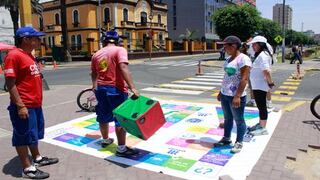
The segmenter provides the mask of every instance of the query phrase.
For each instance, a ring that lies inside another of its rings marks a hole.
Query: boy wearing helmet
[[[132,155],[137,153],[137,151],[126,146],[126,132],[120,125],[113,115],[112,110],[114,109],[122,103],[128,98],[128,89],[136,96],[140,95],[133,82],[131,74],[128,68],[128,55],[125,48],[116,46],[119,39],[119,34],[115,31],[109,31],[104,35],[103,40],[106,46],[95,53],[92,58],[91,65],[91,70],[92,88],[95,90],[98,103],[96,108],[97,120],[99,123],[100,129],[103,139],[100,146],[105,147],[113,143],[113,139],[108,137],[109,123],[114,121],[115,122],[118,145],[116,152],[116,156],[120,156],[123,157]]]

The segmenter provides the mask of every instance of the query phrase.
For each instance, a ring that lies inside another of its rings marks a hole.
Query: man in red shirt
[[[106,47],[101,49],[93,55],[92,59],[91,70],[92,82],[98,103],[96,107],[97,120],[99,123],[100,129],[103,139],[101,142],[102,148],[113,143],[113,139],[108,137],[109,122],[115,122],[118,145],[116,152],[116,156],[120,156],[123,157],[132,155],[138,153],[137,151],[126,146],[126,131],[121,127],[119,123],[113,115],[112,110],[113,110],[128,98],[128,88],[132,91],[135,96],[139,96],[139,93],[134,84],[128,66],[128,55],[125,48],[116,46],[119,39],[119,37],[116,31],[108,31],[105,36]]]
[[[49,177],[49,174],[36,168],[38,167],[57,163],[59,159],[45,157],[40,155],[38,147],[38,140],[43,139],[44,135],[44,119],[42,109],[42,81],[40,71],[37,65],[34,57],[31,53],[34,49],[39,47],[40,43],[40,37],[45,35],[45,34],[36,30],[31,27],[22,27],[17,30],[16,35],[18,39],[18,47],[10,51],[6,57],[4,71],[7,87],[10,94],[10,104],[8,109],[13,128],[12,144],[15,148],[22,163],[23,169],[22,175],[27,178],[36,179],[44,179]],[[29,159],[28,148],[32,155],[34,165],[33,166]]]

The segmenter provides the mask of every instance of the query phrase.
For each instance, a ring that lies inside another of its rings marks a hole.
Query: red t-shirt
[[[120,47],[113,45],[109,45],[101,49],[93,55],[91,65],[91,71],[97,74],[97,85],[108,85],[117,87],[117,88],[123,92],[127,92],[128,88],[126,83],[122,75],[119,65],[121,63],[129,63],[128,61],[128,57],[126,49],[122,47]]]
[[[35,59],[32,55],[28,53],[23,51],[22,49],[17,48],[10,51],[5,59],[4,74],[6,78],[11,77],[16,78],[16,86],[19,94],[23,102],[27,108],[36,108],[41,107],[42,103],[42,81],[39,68],[36,63]],[[12,96],[11,99],[12,101]]]

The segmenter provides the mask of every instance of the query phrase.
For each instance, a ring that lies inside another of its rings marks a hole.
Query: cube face
[[[138,99],[131,99],[131,97],[113,111],[114,114],[121,125],[127,132],[139,138],[146,140],[151,136],[165,123],[165,119],[159,102],[153,100],[143,96],[139,96]]]

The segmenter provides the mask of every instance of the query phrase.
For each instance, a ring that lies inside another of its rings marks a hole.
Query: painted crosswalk
[[[141,90],[143,91],[155,93],[177,94],[186,95],[198,95],[208,91],[213,91],[220,88],[223,77],[223,72],[219,71],[212,73],[206,73],[202,75],[198,75],[180,80],[173,81],[170,83],[166,83],[157,85],[153,87],[148,87]]]
[[[199,63],[196,61],[192,61],[188,60],[190,61],[163,61],[151,62],[145,63],[145,65],[152,66],[156,66],[160,67],[167,66],[171,66],[175,67],[179,66],[179,67],[183,66],[187,67],[188,66],[195,66]]]

